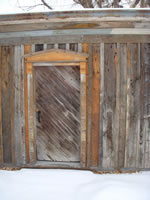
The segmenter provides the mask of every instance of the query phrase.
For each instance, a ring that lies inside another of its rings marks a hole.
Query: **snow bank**
[[[150,172],[144,172],[137,174],[110,174],[104,175],[94,174],[88,171],[63,170],[43,169],[23,169],[19,171],[4,171],[0,170],[0,200],[64,200],[150,200]]]

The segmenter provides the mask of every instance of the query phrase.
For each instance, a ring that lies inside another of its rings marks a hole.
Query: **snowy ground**
[[[6,171],[0,170],[0,200],[64,200],[150,200],[150,172],[144,172],[136,174],[115,174],[117,175],[110,174],[104,175],[94,174],[88,171],[63,170],[43,169],[23,169],[19,171]]]

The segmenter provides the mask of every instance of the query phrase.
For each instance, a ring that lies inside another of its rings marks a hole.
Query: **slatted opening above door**
[[[51,161],[60,162],[80,162],[80,66],[35,66],[34,68],[35,92],[36,116],[36,127],[37,137],[36,141],[37,149],[37,160]]]

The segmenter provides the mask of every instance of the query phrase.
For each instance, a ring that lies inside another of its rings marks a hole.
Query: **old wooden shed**
[[[95,10],[88,10],[22,14],[10,15],[0,15],[0,162],[1,166],[14,166],[84,168],[92,168],[100,170],[123,169],[150,169],[150,9],[99,9]]]

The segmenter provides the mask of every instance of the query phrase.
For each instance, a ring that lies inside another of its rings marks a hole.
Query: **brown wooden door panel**
[[[37,160],[43,160],[63,162],[75,162],[80,161],[80,70],[79,66],[52,66],[48,67],[44,66],[45,67],[35,67],[35,84],[36,100],[37,118],[36,122],[37,138]]]

